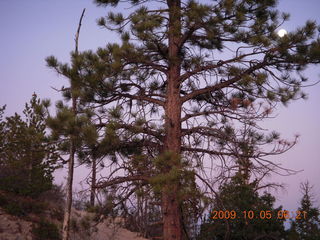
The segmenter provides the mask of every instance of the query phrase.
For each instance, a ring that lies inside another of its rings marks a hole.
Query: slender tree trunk
[[[75,136],[71,136],[70,139],[70,149],[69,154],[70,154],[68,163],[68,167],[67,188],[67,192],[65,209],[64,216],[62,232],[62,240],[69,240],[70,222],[73,197],[73,179],[74,171],[75,151],[76,153],[75,144]],[[77,107],[76,103],[76,99],[73,95],[72,98],[72,110],[74,114],[74,117],[76,117],[76,107]],[[71,83],[71,87],[72,89],[72,85]]]
[[[96,160],[97,159],[93,158],[92,163],[92,175],[91,184],[90,201],[90,205],[93,207],[95,203],[95,192],[96,176]]]
[[[147,192],[144,192],[144,205],[143,212],[143,216],[144,222],[143,220],[144,232],[144,237],[147,237],[147,230],[149,223],[148,207],[148,195],[145,194]]]
[[[68,240],[69,238],[70,218],[71,214],[72,198],[73,182],[74,164],[75,148],[74,144],[74,140],[71,138],[70,154],[68,166],[68,170],[67,187],[67,192],[65,209],[64,216],[62,234],[62,239],[64,240]]]
[[[69,240],[70,221],[71,213],[72,202],[73,196],[72,197],[73,184],[74,164],[76,148],[75,145],[75,136],[71,134],[70,139],[70,146],[68,166],[67,190],[66,202],[64,216],[62,231],[62,240]],[[70,89],[71,87],[72,105],[72,109],[74,116],[75,118],[77,114],[77,98],[74,93],[75,89],[74,84],[73,84],[75,79],[70,79],[71,84]],[[78,52],[78,42],[81,25],[82,20],[85,12],[85,9],[84,9],[80,18],[78,28],[75,39],[75,53],[77,56]]]

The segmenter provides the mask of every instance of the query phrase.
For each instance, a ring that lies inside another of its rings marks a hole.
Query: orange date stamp
[[[259,211],[247,210],[241,212],[237,212],[234,210],[213,210],[211,213],[211,219],[217,220],[230,219],[232,220],[237,219],[246,219],[244,220],[251,219],[249,220],[256,219],[263,219],[267,220],[272,219],[281,219],[285,220],[290,219],[295,219],[297,220],[302,219],[306,219],[307,217],[307,212],[305,211],[298,211],[278,210],[280,211],[263,210]]]

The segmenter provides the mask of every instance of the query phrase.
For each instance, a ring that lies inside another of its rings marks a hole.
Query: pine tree
[[[310,186],[309,181],[305,183],[301,184],[301,188],[303,196],[300,203],[300,206],[297,211],[297,216],[295,220],[291,222],[291,227],[289,232],[292,236],[296,236],[302,240],[315,240],[320,238],[320,213],[319,208],[313,206],[312,186]]]
[[[52,172],[58,167],[57,163],[58,155],[56,151],[56,144],[53,144],[46,132],[47,128],[46,124],[47,108],[49,105],[49,100],[40,101],[35,94],[29,102],[25,104],[24,116],[21,116],[17,113],[13,116],[2,118],[4,108],[0,108],[0,142],[0,190],[10,192],[22,196],[36,197],[40,194],[51,189],[53,178]]]
[[[83,109],[79,105],[79,84],[81,77],[81,64],[79,64],[79,52],[78,48],[79,36],[85,11],[85,8],[81,15],[75,38],[75,50],[71,54],[71,66],[66,64],[62,66],[58,67],[56,61],[53,57],[48,57],[46,60],[48,67],[54,68],[58,73],[64,76],[69,80],[70,86],[65,89],[60,89],[66,101],[71,101],[71,107],[61,101],[57,102],[57,113],[56,117],[49,117],[47,120],[48,125],[52,130],[53,137],[62,142],[60,151],[68,155],[68,159],[64,162],[68,162],[68,173],[66,187],[66,201],[62,231],[62,240],[69,240],[69,235],[72,203],[74,167],[76,153],[86,141],[90,144],[95,143],[97,136],[96,129],[91,126],[91,113],[89,110]]]
[[[227,144],[231,150],[235,155],[234,163],[229,172],[235,172],[231,179],[225,178],[223,179],[218,191],[215,196],[208,218],[201,224],[200,234],[196,237],[199,239],[240,239],[246,240],[261,239],[280,239],[286,236],[283,223],[286,218],[279,218],[278,214],[282,211],[282,207],[274,208],[275,199],[270,193],[266,192],[260,194],[261,189],[268,187],[279,187],[279,185],[271,183],[263,184],[264,177],[268,175],[275,169],[269,169],[264,166],[262,167],[255,163],[254,159],[250,158],[257,150],[259,146],[265,145],[265,148],[270,148],[270,144],[274,143],[273,139],[277,139],[276,133],[272,133],[266,140],[252,126],[245,124],[243,129],[241,129],[239,136],[231,133]],[[279,154],[283,151],[279,151],[274,154]]]
[[[282,207],[275,208],[274,205],[275,199],[270,193],[264,192],[263,194],[259,194],[257,190],[258,185],[256,181],[249,183],[246,182],[242,175],[238,173],[228,182],[222,185],[219,190],[215,199],[212,210],[208,217],[201,226],[200,233],[197,239],[213,239],[217,240],[222,239],[243,240],[266,239],[280,239],[286,236],[283,223],[285,219],[278,219],[278,212],[282,211]],[[220,210],[223,214],[219,213]]]
[[[119,172],[113,172],[105,181],[97,183],[96,188],[105,188],[125,183],[124,188],[134,188],[134,182],[151,187],[160,195],[163,223],[163,240],[183,239],[187,232],[183,230],[184,218],[183,208],[194,195],[200,195],[200,187],[196,184],[196,178],[209,181],[200,176],[207,165],[205,159],[210,158],[213,162],[229,157],[258,159],[261,164],[265,156],[285,151],[291,147],[292,143],[279,140],[278,147],[268,152],[258,147],[247,156],[243,152],[237,153],[227,147],[233,136],[239,134],[244,120],[253,127],[257,127],[255,123],[269,115],[276,103],[286,103],[305,96],[301,91],[301,85],[307,80],[302,71],[311,63],[319,63],[320,55],[320,40],[315,38],[317,27],[315,22],[309,21],[303,26],[282,37],[277,36],[276,29],[288,18],[288,14],[280,14],[276,9],[276,1],[230,0],[220,0],[209,3],[201,3],[193,1],[170,0],[155,4],[151,1],[127,0],[126,7],[131,4],[133,11],[126,16],[121,13],[110,12],[108,16],[98,20],[99,25],[119,33],[122,43],[111,43],[95,52],[89,51],[83,53],[78,57],[81,61],[80,100],[95,107],[98,120],[97,126],[101,127],[104,134],[103,142],[109,143],[109,149],[127,151],[115,156],[114,161],[118,166]],[[94,0],[100,6],[118,7],[120,0]],[[255,134],[257,141],[278,141],[279,135],[265,136],[261,134]],[[52,65],[62,70],[64,65],[52,57]],[[123,198],[130,197],[130,190]]]

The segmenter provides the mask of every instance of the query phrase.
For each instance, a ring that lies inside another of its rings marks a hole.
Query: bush
[[[18,217],[25,216],[26,216],[31,213],[35,214],[39,214],[43,212],[46,208],[47,207],[45,203],[43,202],[39,202],[33,199],[29,198],[25,198],[16,196],[14,194],[6,193],[8,194],[0,193],[0,205],[4,210],[6,212],[11,215],[20,216]]]
[[[46,202],[50,202],[56,204],[54,205],[63,206],[65,205],[65,195],[63,187],[63,185],[57,185],[53,184],[51,189],[40,194],[40,195],[38,199],[41,201]]]
[[[90,217],[86,216],[85,215],[82,219],[81,217],[80,224],[83,229],[89,229],[91,226],[90,221],[91,223]]]
[[[10,202],[4,206],[4,209],[8,214],[17,216],[19,217],[24,216],[26,215],[26,211],[22,208],[20,204],[16,202]]]
[[[38,226],[33,229],[34,239],[37,240],[60,240],[61,238],[60,233],[58,227],[54,224],[45,220],[42,219],[38,225]]]
[[[70,229],[75,232],[78,232],[79,230],[79,228],[77,220],[75,218],[71,218],[70,223]]]
[[[0,207],[1,207],[5,206],[8,202],[7,198],[1,193],[0,194]]]

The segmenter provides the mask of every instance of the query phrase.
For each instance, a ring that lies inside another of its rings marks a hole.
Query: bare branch
[[[149,178],[143,175],[136,175],[136,176],[118,177],[115,178],[111,180],[103,182],[98,183],[93,187],[96,188],[104,188],[115,185],[120,184],[125,182],[136,181],[148,181],[149,179]]]
[[[78,53],[78,43],[80,31],[82,23],[82,18],[83,20],[84,14],[86,9],[84,8],[81,15],[79,22],[78,28],[75,36],[75,52]]]

